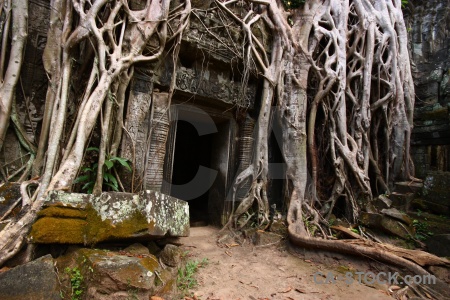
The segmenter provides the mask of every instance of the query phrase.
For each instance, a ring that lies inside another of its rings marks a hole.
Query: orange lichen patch
[[[34,223],[30,234],[30,238],[33,243],[41,243],[45,244],[49,243],[72,244],[84,244],[84,234],[87,223],[86,221],[79,219],[70,219],[47,217],[39,219]]]

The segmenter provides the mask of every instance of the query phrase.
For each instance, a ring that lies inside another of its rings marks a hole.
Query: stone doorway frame
[[[207,106],[175,101],[170,108],[170,125],[166,145],[166,151],[163,170],[163,184],[161,190],[164,193],[170,195],[175,152],[175,146],[177,131],[177,122],[185,119],[182,114],[195,114],[200,111],[207,114],[211,118],[218,129],[218,133],[225,133],[225,135],[216,135],[213,139],[217,138],[226,141],[227,146],[220,149],[211,149],[211,168],[218,171],[217,176],[208,191],[208,211],[210,224],[222,226],[226,221],[226,208],[225,201],[227,201],[233,181],[236,170],[236,164],[237,160],[236,153],[236,141],[238,133],[238,125],[233,115],[230,110],[222,110],[213,106]],[[221,154],[226,156],[226,162],[219,161]],[[224,152],[226,153],[214,154],[215,150],[219,152]]]

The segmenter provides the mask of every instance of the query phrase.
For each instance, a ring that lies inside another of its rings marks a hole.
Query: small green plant
[[[310,233],[312,237],[313,235],[314,237],[314,235],[317,230],[318,229],[316,225],[311,223],[308,218],[303,217],[303,222],[304,220],[305,225]]]
[[[186,291],[194,288],[199,284],[194,276],[198,269],[205,266],[209,263],[207,259],[206,258],[201,261],[188,261],[185,266],[184,268],[180,268],[178,271],[177,285],[180,290],[182,291]]]
[[[83,277],[80,270],[76,267],[72,268],[67,267],[66,266],[65,271],[70,277],[71,289],[71,299],[74,300],[78,300],[82,299],[83,290],[82,285],[83,281]]]
[[[422,222],[416,219],[414,219],[412,223],[412,224],[415,229],[415,233],[416,231],[414,238],[418,240],[422,241],[433,235],[433,234],[429,229],[429,227],[427,223],[426,222]]]
[[[333,219],[328,220],[328,224],[330,227],[335,225],[336,223],[336,219],[333,218]]]
[[[401,0],[401,4],[402,8],[404,8],[408,5],[408,1],[410,0]]]
[[[351,228],[350,230],[355,233],[359,235],[360,235],[360,231],[356,228]]]
[[[114,171],[118,163],[119,164],[129,171],[132,171],[128,159],[120,157],[107,155],[105,158],[103,169],[103,185],[110,187],[114,191],[118,191],[118,181],[115,175]],[[87,193],[91,194],[95,185],[98,168],[98,163],[94,163],[92,166],[82,168],[82,175],[78,177],[74,180],[74,183],[84,183],[81,189]],[[91,147],[86,150],[86,152],[93,151],[98,153],[99,149],[95,147]]]

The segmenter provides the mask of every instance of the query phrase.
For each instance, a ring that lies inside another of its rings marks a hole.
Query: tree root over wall
[[[413,125],[414,90],[407,47],[407,34],[401,8],[401,0],[319,0],[291,1],[300,5],[293,9],[289,1],[271,0],[215,0],[208,9],[192,8],[189,0],[136,1],[132,0],[53,0],[51,6],[50,26],[43,61],[49,80],[44,116],[38,146],[23,140],[24,148],[32,152],[29,167],[24,168],[20,178],[24,185],[22,212],[0,232],[0,265],[20,250],[48,192],[52,190],[71,190],[81,167],[95,127],[99,126],[101,132],[94,193],[102,192],[105,158],[116,156],[123,135],[136,144],[136,135],[123,126],[140,112],[125,108],[127,90],[136,65],[145,66],[151,74],[159,68],[163,55],[171,54],[176,68],[181,41],[191,17],[197,17],[210,36],[232,52],[240,65],[244,97],[246,85],[251,75],[261,79],[260,108],[254,132],[254,149],[251,164],[237,175],[233,188],[232,200],[234,205],[237,190],[250,182],[246,195],[230,216],[226,227],[235,228],[238,220],[248,211],[254,212],[258,224],[264,229],[270,221],[267,189],[269,181],[269,141],[273,120],[277,120],[281,128],[281,150],[286,168],[285,190],[289,233],[292,242],[298,246],[321,249],[368,257],[400,266],[416,274],[428,274],[422,267],[434,264],[448,266],[448,262],[435,257],[362,240],[342,241],[329,240],[328,220],[338,205],[344,205],[346,219],[356,223],[362,210],[367,210],[373,197],[379,194],[389,193],[396,180],[415,180],[409,152],[411,130]],[[0,13],[5,15],[0,63],[1,76],[0,147],[11,116],[15,87],[24,46],[27,1],[15,1],[12,10],[2,10],[11,1],[3,0]],[[218,35],[199,16],[199,12],[215,15],[222,23],[226,36]],[[168,94],[169,105],[175,88],[176,72],[174,68]],[[8,43],[10,20],[18,26],[11,26],[14,43]],[[27,185],[39,186],[31,195]],[[139,191],[140,182],[131,188]],[[11,56],[6,68],[7,54]],[[69,118],[68,110],[75,111]]]

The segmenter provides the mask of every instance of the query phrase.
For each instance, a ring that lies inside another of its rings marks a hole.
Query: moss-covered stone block
[[[158,292],[165,287],[165,283],[161,285],[159,282],[159,274],[163,271],[156,257],[150,254],[142,254],[134,255],[128,252],[123,256],[122,251],[118,252],[98,249],[89,249],[85,248],[71,249],[67,254],[57,259],[57,268],[60,270],[75,270],[79,270],[82,276],[82,282],[81,287],[83,299],[147,299]],[[68,280],[70,276],[66,271],[59,276],[63,278],[63,282]],[[66,291],[66,294],[70,295],[70,291]]]
[[[398,236],[404,239],[407,239],[414,235],[414,229],[410,226],[408,226],[395,219],[391,218],[387,216],[383,216],[380,225],[381,229],[388,233]]]
[[[85,234],[88,223],[86,220],[71,218],[67,219],[63,218],[45,217],[39,219],[33,224],[30,236],[30,241],[34,243],[51,244],[49,243],[68,244],[82,244],[86,242],[86,238]]]
[[[429,172],[423,184],[422,197],[428,209],[432,212],[439,214],[443,214],[450,215],[450,172],[444,172],[436,171],[434,172]]]
[[[139,194],[121,193],[103,193],[98,197],[82,194],[72,194],[57,192],[50,194],[43,209],[38,215],[38,219],[31,229],[30,240],[35,243],[87,244],[92,245],[102,242],[124,240],[149,240],[166,236],[187,236],[189,232],[189,211],[187,202],[172,197],[155,191],[144,191]]]

